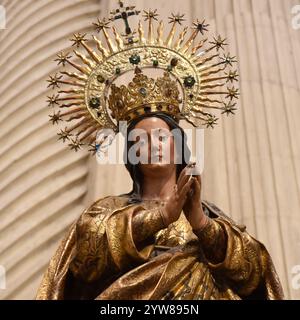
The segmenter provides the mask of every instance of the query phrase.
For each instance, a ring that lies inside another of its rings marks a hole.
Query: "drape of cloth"
[[[216,299],[283,299],[282,288],[271,259],[264,245],[249,235],[245,227],[236,224],[212,203],[202,201],[204,212],[209,216],[209,222],[201,232],[194,233],[183,212],[178,220],[165,228],[159,209],[163,204],[156,201],[144,201],[138,204],[127,204],[128,196],[110,196],[97,201],[82,213],[70,228],[50,262],[37,293],[36,299],[53,300],[82,299],[97,299],[126,300],[130,299],[157,300],[183,299],[193,300]]]

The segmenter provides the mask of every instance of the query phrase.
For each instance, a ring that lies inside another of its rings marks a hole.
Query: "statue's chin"
[[[144,171],[144,170],[149,172],[150,171],[154,171],[158,172],[159,171],[170,170],[174,165],[174,164],[159,162],[155,163],[143,164],[141,166],[142,171]]]

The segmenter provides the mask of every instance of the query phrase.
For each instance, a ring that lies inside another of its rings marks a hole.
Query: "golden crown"
[[[193,23],[191,36],[187,37],[188,28],[184,27],[176,37],[176,28],[181,25],[184,20],[184,15],[172,14],[169,18],[171,28],[164,41],[164,30],[163,21],[159,22],[155,33],[154,24],[158,16],[157,10],[144,10],[143,18],[148,25],[147,37],[145,37],[142,21],[139,21],[137,31],[130,29],[129,18],[141,14],[132,6],[124,6],[123,2],[119,0],[119,8],[111,12],[110,20],[103,19],[93,23],[98,33],[102,32],[102,39],[92,35],[93,41],[89,41],[84,34],[76,33],[71,40],[77,48],[83,48],[86,53],[74,49],[74,54],[80,62],[75,61],[69,53],[60,52],[55,60],[64,67],[68,64],[78,72],[64,70],[57,74],[50,76],[48,87],[59,88],[58,92],[48,97],[47,103],[51,107],[59,107],[58,111],[49,116],[52,123],[56,124],[63,120],[73,124],[61,130],[58,134],[63,141],[69,141],[69,146],[76,151],[84,145],[91,146],[90,151],[97,152],[97,132],[102,129],[108,128],[118,132],[118,122],[122,120],[130,121],[146,113],[165,112],[178,120],[184,119],[196,126],[213,127],[219,119],[209,111],[217,109],[228,115],[236,110],[234,99],[239,97],[238,89],[229,84],[237,80],[238,76],[237,71],[231,70],[225,73],[225,69],[237,61],[229,53],[221,55],[220,51],[224,49],[226,40],[219,36],[208,42],[206,37],[196,43],[196,38],[199,33],[203,35],[209,25],[204,22],[197,21]],[[116,80],[132,71],[136,72],[133,78],[127,85],[116,86]],[[116,26],[109,27],[112,22],[116,23],[122,20],[125,24],[125,33],[118,34]],[[149,69],[156,71],[163,71],[163,75],[154,79],[147,76],[143,72]],[[71,86],[71,89],[60,89],[61,84]],[[227,102],[217,97],[221,95],[225,96]],[[112,29],[113,37],[108,32]],[[60,109],[67,109],[63,113]]]
[[[141,70],[137,66],[135,72],[136,74],[128,86],[123,85],[119,88],[113,83],[111,87],[111,93],[108,100],[108,105],[111,111],[112,118],[121,121],[121,120],[130,121],[144,114],[163,112],[168,114],[179,120],[177,118],[180,114],[179,106],[180,102],[179,92],[176,81],[172,80],[169,73],[165,72],[163,76],[156,79],[150,78],[143,74]]]

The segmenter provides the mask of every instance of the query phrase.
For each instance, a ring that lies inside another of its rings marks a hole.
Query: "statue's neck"
[[[176,172],[175,170],[169,175],[157,177],[144,177],[143,181],[142,190],[142,199],[154,200],[158,200],[162,201],[167,200],[170,196],[176,183]]]

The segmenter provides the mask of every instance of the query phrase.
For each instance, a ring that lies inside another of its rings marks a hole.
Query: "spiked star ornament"
[[[222,58],[221,56],[222,61],[227,65],[230,65],[232,68],[233,64],[233,63],[237,62],[236,57],[233,56],[232,58],[229,53],[228,54],[223,56]]]
[[[193,29],[194,29],[198,31],[203,35],[204,33],[204,31],[208,31],[207,26],[208,28],[209,24],[205,24],[205,18],[201,23],[197,18],[197,21],[193,23]]]
[[[59,136],[58,140],[62,140],[64,143],[66,140],[70,140],[68,139],[73,135],[67,131],[67,128],[63,129],[65,130],[62,130],[58,133],[56,134]]]
[[[52,87],[53,90],[55,87],[59,88],[59,83],[58,85],[60,78],[61,80],[62,76],[58,76],[56,73],[54,76],[49,76],[49,79],[46,81],[50,83],[49,84],[48,87]]]
[[[101,20],[98,18],[96,23],[93,23],[93,26],[94,24],[96,30],[98,33],[104,29],[109,29],[109,27],[110,21],[106,21],[105,17],[103,20]]]
[[[228,117],[231,114],[235,115],[233,114],[235,114],[234,111],[238,109],[236,107],[235,109],[236,103],[232,103],[231,101],[227,103],[224,103],[223,101],[224,107],[222,113],[223,114],[227,114]]]
[[[57,93],[55,96],[55,94],[51,96],[46,97],[48,98],[47,103],[48,101],[48,106],[50,107],[54,107],[55,105],[59,105],[58,100],[59,96]]]
[[[76,33],[78,34],[74,34],[72,39],[70,40],[73,42],[72,46],[80,47],[80,45],[84,42],[88,40],[85,38],[86,34]]]
[[[75,151],[76,152],[81,149],[81,148],[84,144],[79,141],[81,140],[75,139],[71,139],[71,143],[69,143],[69,145],[70,149]]]
[[[230,100],[233,100],[234,98],[238,98],[239,92],[237,91],[239,90],[234,87],[228,87],[228,93],[226,97],[226,98],[230,98]]]
[[[53,125],[56,124],[58,124],[59,121],[62,121],[61,114],[60,116],[60,111],[57,112],[59,113],[54,113],[53,115],[49,115],[49,119],[50,117],[49,121],[51,121]]]
[[[59,140],[68,141],[71,149],[76,151],[85,145],[94,154],[99,146],[96,142],[98,132],[103,129],[109,129],[118,132],[119,121],[129,122],[142,115],[162,112],[172,117],[177,121],[185,120],[197,127],[213,128],[217,123],[216,111],[223,114],[233,114],[236,109],[234,101],[239,95],[238,89],[233,86],[227,87],[228,83],[232,84],[239,79],[237,71],[225,70],[236,62],[236,58],[227,52],[221,53],[227,45],[226,40],[219,35],[214,37],[210,41],[202,36],[208,29],[209,24],[204,20],[197,19],[189,30],[188,26],[182,26],[185,20],[184,15],[171,13],[168,19],[167,30],[164,30],[164,22],[158,20],[158,10],[143,10],[138,25],[131,26],[132,17],[140,15],[141,11],[135,9],[135,6],[127,5],[119,0],[119,7],[111,11],[109,18],[99,18],[92,24],[99,34],[90,37],[84,33],[75,33],[71,39],[75,61],[69,53],[58,52],[55,62],[62,67],[69,66],[74,69],[64,69],[48,78],[48,88],[59,89],[52,95],[48,95],[47,106],[59,109],[48,117],[53,124],[68,123],[58,134]],[[123,74],[130,75],[129,80],[121,85],[116,85]],[[157,75],[151,77],[147,75],[148,70]],[[220,96],[224,97],[228,102],[223,101]],[[119,26],[125,26],[125,30]]]
[[[90,148],[87,150],[93,154],[91,155],[95,155],[97,153],[99,145],[95,142],[90,144],[89,145]]]
[[[209,128],[209,127],[214,128],[214,127],[217,123],[218,118],[216,116],[212,115],[208,117],[206,121],[206,127]]]
[[[225,72],[225,73],[227,77],[227,82],[229,82],[233,83],[234,81],[238,81],[238,75],[237,71],[232,71],[230,70],[229,72]]]
[[[184,20],[185,22],[184,15],[183,13],[182,15],[180,14],[174,15],[173,12],[170,17],[167,19],[169,19],[169,23],[178,23],[180,26]]]
[[[217,50],[218,52],[221,48],[222,49],[224,50],[224,46],[228,45],[227,44],[226,42],[225,44],[226,38],[222,39],[220,35],[216,38],[214,37],[213,39],[214,41],[208,43],[215,45],[214,46]]]
[[[144,12],[143,16],[145,19],[143,20],[147,21],[151,19],[153,19],[157,21],[157,15],[158,17],[157,10],[156,8],[154,11],[150,10],[146,11],[145,9]]]
[[[58,61],[58,65],[62,64],[64,67],[66,63],[72,56],[68,55],[70,54],[68,53],[59,52],[61,53],[57,54],[57,59],[53,60],[56,61]]]

